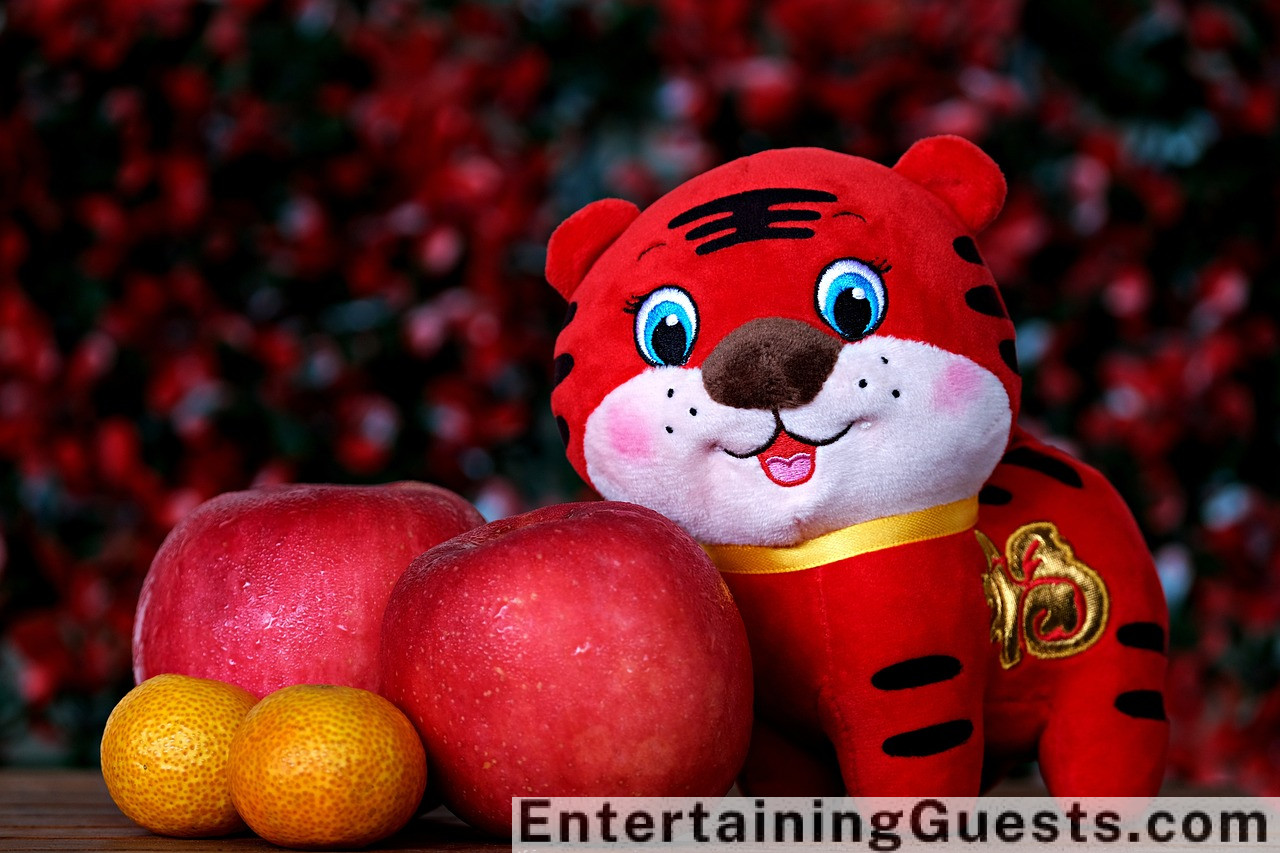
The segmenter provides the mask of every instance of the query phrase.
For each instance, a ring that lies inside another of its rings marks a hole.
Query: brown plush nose
[[[723,405],[746,409],[785,409],[804,405],[815,398],[832,370],[842,346],[840,341],[803,322],[781,318],[759,318],[743,324],[720,341],[701,367],[703,384],[710,397]]]

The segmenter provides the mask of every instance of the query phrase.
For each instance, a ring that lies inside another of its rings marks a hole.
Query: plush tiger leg
[[[984,559],[972,531],[958,535],[907,545],[875,554],[875,564],[824,567],[822,591],[829,617],[830,672],[821,703],[825,729],[834,743],[848,792],[855,796],[978,795],[983,761],[983,708],[990,653],[988,613],[980,583]]]
[[[1122,499],[1099,472],[1017,429],[1007,453],[981,494],[980,530],[989,537],[993,566],[989,578],[993,607],[993,631],[999,636],[1001,666],[993,681],[993,708],[1023,708],[1019,718],[1036,725],[1040,738],[1024,745],[1038,752],[1042,775],[1054,796],[1113,795],[1146,796],[1158,792],[1168,737],[1163,701],[1167,615],[1159,580],[1140,530]],[[1000,745],[1011,753],[1019,746],[1012,730]]]
[[[943,684],[909,689],[891,697],[878,697],[880,702],[851,702],[863,713],[833,726],[833,740],[848,793],[852,796],[975,796],[980,790],[983,757],[981,696],[965,696]]]
[[[738,783],[744,794],[754,796],[835,796],[843,793],[844,787],[834,751],[824,737],[805,738],[791,731],[784,731],[767,722],[758,719],[754,725],[749,753]]]
[[[1040,768],[1050,792],[1056,796],[1119,796],[1142,797],[1157,795],[1162,781],[1169,733],[1163,702],[1165,661],[1162,653],[1163,633],[1158,624],[1133,622],[1118,626],[1117,639],[1148,643],[1143,647],[1097,649],[1111,653],[1111,666],[1098,665],[1073,673],[1073,678],[1058,685],[1039,748]]]
[[[982,762],[982,712],[988,673],[990,617],[982,588],[987,559],[972,529],[865,551],[812,568],[778,573],[725,573],[751,638],[758,710],[762,720],[798,720],[800,732],[823,732],[832,742],[845,788],[853,795],[978,794]],[[766,727],[759,729],[744,780],[755,791],[797,792],[826,790],[833,785],[802,739],[778,737]],[[795,770],[785,767],[788,757],[801,761]]]

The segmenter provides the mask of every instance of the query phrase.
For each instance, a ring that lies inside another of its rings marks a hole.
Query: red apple
[[[417,554],[484,521],[477,511],[458,495],[436,486],[407,482],[384,486],[286,485],[220,495],[200,505],[171,531],[156,555],[144,583],[137,610],[133,641],[134,675],[139,682],[155,674],[173,672],[235,683],[259,696],[296,683],[327,683],[377,690],[377,660],[383,611],[395,582]]]
[[[425,741],[435,783],[447,806],[469,823],[495,835],[510,834],[511,796],[719,796],[728,790],[745,757],[752,718],[752,677],[747,635],[728,589],[701,548],[674,523],[648,509],[626,503],[600,502],[553,506],[486,525],[428,551],[414,561],[395,586],[383,620],[382,693],[408,713]]]

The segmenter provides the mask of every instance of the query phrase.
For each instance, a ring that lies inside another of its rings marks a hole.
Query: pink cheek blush
[[[622,458],[637,461],[645,461],[653,456],[652,439],[652,427],[644,416],[631,406],[622,403],[611,408],[606,416],[605,427],[606,440],[613,453]]]
[[[944,370],[935,383],[933,391],[934,404],[939,411],[950,414],[954,414],[964,410],[972,400],[977,397],[981,389],[982,379],[979,367],[967,361],[953,361]]]

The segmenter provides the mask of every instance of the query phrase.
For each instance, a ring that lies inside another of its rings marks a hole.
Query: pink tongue
[[[778,438],[758,456],[762,468],[770,480],[782,486],[793,486],[801,484],[811,478],[814,472],[816,457],[816,447],[799,442],[784,432],[780,432]]]

